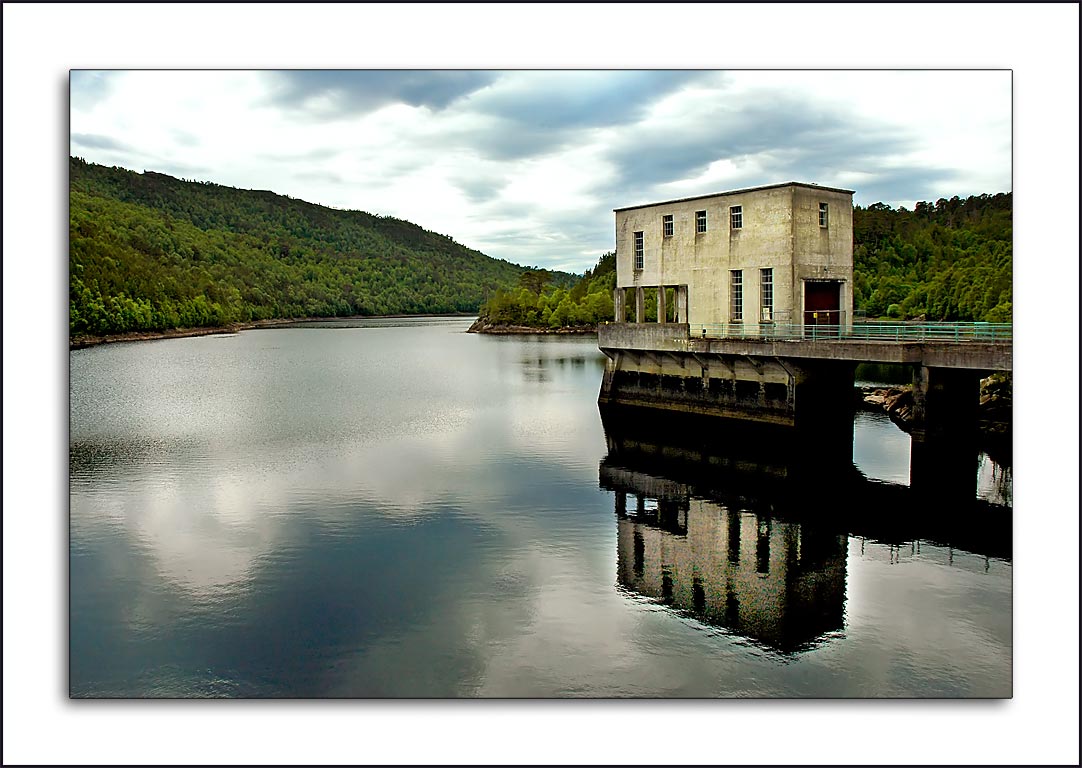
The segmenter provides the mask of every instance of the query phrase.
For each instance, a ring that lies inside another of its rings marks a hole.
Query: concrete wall
[[[774,311],[783,321],[798,322],[803,305],[802,279],[828,279],[844,281],[842,308],[852,310],[852,194],[848,192],[786,184],[616,211],[617,287],[625,288],[676,285],[689,285],[689,322],[693,324],[718,324],[730,322],[731,270],[743,271],[743,324],[757,324],[760,317],[760,269],[773,268]],[[634,232],[644,232],[644,269],[634,270]],[[735,205],[742,208],[743,227],[732,229],[729,212]],[[829,225],[825,230],[819,226],[819,202],[830,205]],[[696,211],[707,212],[707,232],[697,233]],[[663,236],[663,217],[673,215],[673,236]]]
[[[851,322],[853,303],[853,223],[852,196],[832,191],[793,186],[793,273],[789,283],[797,289],[790,302],[792,322],[803,322],[800,316],[803,306],[803,287],[806,280],[829,280],[842,282],[840,307]],[[822,228],[819,224],[819,203],[828,204],[828,227]]]

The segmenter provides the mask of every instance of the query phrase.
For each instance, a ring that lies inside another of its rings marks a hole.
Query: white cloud
[[[1009,190],[1011,166],[1010,72],[1003,71],[743,71],[731,72],[521,71],[426,84],[419,77],[373,81],[370,100],[362,91],[368,81],[354,73],[316,73],[291,83],[287,100],[273,73],[236,71],[162,71],[78,72],[71,80],[72,152],[92,161],[158,171],[245,188],[267,189],[316,203],[405,218],[495,256],[520,263],[583,271],[612,246],[611,208],[632,203],[789,180],[847,185],[857,190],[856,201],[912,205],[914,200]],[[298,91],[311,79],[314,92],[307,100]]]

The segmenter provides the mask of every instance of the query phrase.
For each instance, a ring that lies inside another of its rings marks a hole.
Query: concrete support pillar
[[[980,394],[980,372],[971,370],[936,368],[916,366],[913,373],[913,416],[911,432],[915,440],[946,440],[952,442],[972,439],[976,426]]]
[[[915,494],[933,501],[934,505],[948,507],[952,504],[965,504],[973,501],[976,496],[977,480],[979,465],[979,452],[975,444],[956,443],[934,439],[928,440],[912,436],[910,460],[910,488]]]
[[[911,429],[910,487],[915,491],[940,500],[968,501],[975,497],[978,453],[975,440],[980,391],[980,372],[968,370],[916,367],[913,374],[913,419]]]
[[[680,285],[675,288],[676,316],[676,323],[688,323],[688,285]]]
[[[618,287],[614,289],[613,297],[614,305],[614,314],[615,322],[622,323],[626,321],[626,289]]]
[[[801,455],[809,464],[824,463],[851,462],[853,447],[854,380],[855,364],[839,361],[802,361],[798,364],[788,359],[785,367],[792,370],[793,387],[791,392],[798,443],[803,446]]]
[[[665,286],[658,286],[657,291],[657,319],[658,323],[666,323],[667,313],[666,301],[667,299]]]
[[[615,510],[617,515],[622,518],[627,516],[627,500],[626,493],[622,492],[615,492]]]
[[[636,318],[635,322],[642,324],[645,320],[644,288],[640,286],[635,288],[635,302]]]

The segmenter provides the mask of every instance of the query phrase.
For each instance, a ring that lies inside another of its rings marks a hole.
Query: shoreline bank
[[[467,333],[476,333],[492,335],[597,335],[597,327],[564,327],[555,329],[549,328],[539,328],[530,326],[508,325],[491,325],[485,324],[479,319],[468,329]]]
[[[281,318],[235,323],[218,327],[181,328],[158,331],[134,331],[121,334],[69,336],[69,350],[87,348],[103,344],[194,337],[210,335],[227,335],[247,330],[311,322],[325,322],[339,320],[348,320],[412,318],[468,318],[477,316],[472,313],[453,313],[449,314],[422,314],[362,315],[343,317],[325,317]]]

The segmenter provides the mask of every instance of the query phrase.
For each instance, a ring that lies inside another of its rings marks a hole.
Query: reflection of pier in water
[[[767,514],[738,511],[710,501],[679,495],[647,500],[643,495],[632,496],[635,507],[628,510],[624,491],[616,491],[618,522],[618,582],[626,588],[684,611],[704,623],[720,626],[785,652],[799,650],[827,632],[842,629],[845,592],[846,536],[806,530],[801,524],[776,520]]]
[[[603,412],[609,451],[599,468],[600,486],[614,492],[618,531],[617,576],[620,586],[660,602],[710,625],[719,626],[788,654],[809,648],[827,633],[843,629],[848,539],[850,535],[906,547],[923,541],[988,557],[1011,558],[1011,510],[973,498],[962,504],[955,496],[938,501],[919,490],[867,480],[848,462],[823,461],[797,445],[789,452],[772,445],[760,451],[746,433],[704,440],[701,431],[682,430],[670,420],[657,425],[621,421]]]

